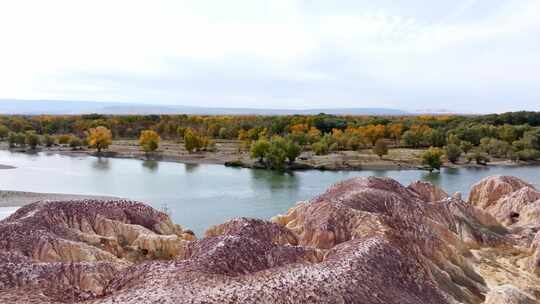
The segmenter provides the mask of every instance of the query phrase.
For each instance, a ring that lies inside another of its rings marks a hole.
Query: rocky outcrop
[[[32,288],[38,292],[44,292],[59,300],[65,300],[67,295],[75,299],[83,299],[102,294],[104,289],[115,273],[128,267],[134,262],[151,259],[165,259],[179,257],[193,236],[183,231],[180,226],[173,224],[167,215],[141,203],[122,200],[79,200],[75,201],[45,201],[27,205],[0,223],[0,274],[0,285],[5,289]]]
[[[492,176],[483,179],[472,186],[469,196],[469,202],[481,209],[485,209],[494,205],[499,199],[520,189],[526,187],[532,188],[533,186],[515,177],[509,176]]]
[[[539,302],[529,295],[511,285],[502,285],[491,290],[488,294],[486,299],[485,304],[534,304]]]
[[[276,216],[271,221],[239,218],[209,228],[201,240],[172,223],[166,215],[139,203],[119,201],[43,202],[23,208],[0,224],[0,302],[22,298],[27,302],[144,303],[302,303],[424,304],[537,303],[540,298],[540,279],[534,266],[540,264],[540,234],[537,234],[535,213],[536,191],[531,185],[514,178],[496,177],[482,181],[473,187],[469,203],[428,183],[416,182],[406,187],[391,179],[370,177],[346,180],[331,187],[324,193],[308,201],[298,203],[285,214]],[[506,213],[520,211],[519,219],[508,223]]]
[[[407,188],[415,192],[424,201],[429,202],[440,201],[450,196],[445,192],[445,191],[438,187],[430,183],[423,181],[416,181],[411,183]],[[461,197],[455,197],[459,199]]]

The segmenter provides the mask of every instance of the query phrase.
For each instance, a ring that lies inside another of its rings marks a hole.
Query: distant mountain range
[[[0,114],[22,114],[27,115],[48,114],[52,115],[67,114],[87,114],[91,113],[124,115],[131,114],[188,114],[211,115],[246,115],[250,114],[257,115],[290,115],[299,114],[307,115],[323,113],[338,115],[408,115],[408,112],[396,109],[380,108],[325,108],[303,109],[274,109],[244,108],[227,108],[199,107],[175,105],[155,105],[131,103],[106,102],[51,100],[24,100],[0,99]]]

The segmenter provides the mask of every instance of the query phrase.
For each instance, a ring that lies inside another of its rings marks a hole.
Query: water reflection
[[[445,168],[447,169],[443,169],[445,174],[454,175],[459,175],[459,171],[460,172],[458,168]]]
[[[102,171],[106,171],[110,170],[111,166],[110,165],[110,160],[109,158],[101,157],[97,157],[92,163],[92,167],[95,169]]]
[[[386,171],[375,171],[375,172],[374,176],[381,177],[386,177],[388,176],[388,172]]]
[[[142,167],[146,169],[150,172],[156,172],[159,167],[159,162],[154,160],[146,160],[142,162]]]
[[[435,171],[431,172],[424,172],[422,175],[422,180],[430,182],[436,185],[441,185],[441,178],[442,174],[438,171]]]
[[[297,189],[299,186],[299,179],[294,172],[288,172],[278,173],[267,170],[258,169],[254,169],[249,171],[252,178],[252,183],[258,187],[263,186],[267,188],[268,187],[273,190],[285,189]]]
[[[188,173],[195,173],[198,169],[200,165],[198,164],[190,163],[186,163],[185,165],[184,163],[185,172]]]

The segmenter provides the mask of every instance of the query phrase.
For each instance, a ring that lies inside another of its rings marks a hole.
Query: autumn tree
[[[321,131],[315,127],[310,127],[310,128],[307,133],[307,138],[309,143],[313,143],[319,141],[321,137]]]
[[[112,143],[112,135],[111,131],[107,128],[103,126],[97,126],[97,127],[89,129],[87,136],[88,145],[93,148],[97,149],[97,152],[100,153],[102,149],[107,149]]]
[[[309,129],[309,126],[306,124],[295,124],[290,127],[290,132],[293,133],[307,133]]]
[[[202,148],[202,144],[198,135],[195,131],[190,128],[189,128],[184,131],[184,145],[186,150],[190,153],[191,153]]]
[[[365,127],[362,128],[362,132],[364,137],[374,146],[378,139],[380,139],[384,137],[385,133],[385,126],[380,124],[378,125],[369,125]]]
[[[58,135],[57,138],[58,143],[61,145],[69,144],[69,142],[71,139],[71,135],[69,134],[60,134],[62,135]]]
[[[396,124],[392,124],[387,127],[389,133],[391,137],[395,140],[396,144],[399,144],[404,127],[403,124],[399,123],[394,123]]]
[[[141,132],[139,139],[139,144],[145,153],[153,152],[154,151],[158,149],[159,145],[161,139],[157,132],[156,132],[152,130],[145,130]]]
[[[410,129],[403,133],[402,140],[405,145],[415,147],[415,148],[428,145],[432,140],[431,136],[433,135],[432,130],[429,126],[420,124],[413,124]],[[436,133],[437,138],[440,135]]]
[[[386,144],[383,139],[378,139],[375,144],[373,148],[373,152],[377,155],[382,159],[383,156],[388,154],[388,148]]]

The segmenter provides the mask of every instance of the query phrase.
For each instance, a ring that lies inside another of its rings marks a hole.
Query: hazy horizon
[[[90,2],[62,0],[48,2],[24,0],[2,5],[0,11],[0,34],[4,43],[0,51],[0,99],[92,101],[202,107],[274,109],[375,108],[397,109],[412,112],[430,109],[462,113],[488,113],[523,110],[540,111],[540,92],[537,88],[540,78],[540,40],[534,38],[540,34],[540,1],[515,0],[432,2],[416,0],[398,3],[391,1],[290,1],[155,1],[150,4],[137,1],[94,1]]]

